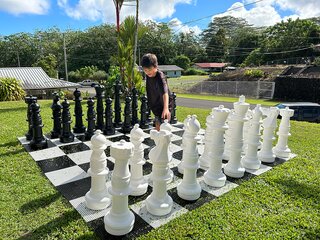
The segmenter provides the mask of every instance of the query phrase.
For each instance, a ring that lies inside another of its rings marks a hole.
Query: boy
[[[167,82],[166,77],[162,72],[157,69],[158,65],[157,58],[154,54],[148,53],[143,56],[141,61],[141,65],[146,75],[146,87],[148,102],[149,107],[155,116],[155,126],[156,130],[160,131],[160,125],[163,121],[164,118],[170,120],[171,114],[169,110],[169,90]]]

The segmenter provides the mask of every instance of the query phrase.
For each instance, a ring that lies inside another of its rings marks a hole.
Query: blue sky
[[[320,16],[320,0],[257,0],[216,0],[140,0],[140,15],[141,19],[152,19],[159,22],[174,22],[173,28],[180,31],[188,31],[191,29],[198,33],[202,30],[207,27],[211,19],[210,17],[185,25],[180,24],[208,16],[216,16],[231,15],[245,18],[248,22],[257,26],[267,26],[288,18],[303,18],[316,16]],[[52,27],[58,27],[62,30],[71,29],[83,30],[91,26],[99,25],[102,23],[115,23],[115,11],[113,0],[0,0],[0,35],[8,35],[20,32],[33,32],[36,30],[45,30]],[[135,13],[135,6],[123,6],[121,13],[123,17]],[[256,3],[248,5],[246,4],[256,2]]]

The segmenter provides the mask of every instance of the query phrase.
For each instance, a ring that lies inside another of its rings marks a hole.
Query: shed
[[[180,77],[181,75],[181,71],[185,70],[175,65],[158,65],[158,69],[164,73],[167,77]]]
[[[193,66],[193,67],[198,69],[201,70],[208,72],[223,72],[224,68],[229,64],[227,63],[195,63]]]

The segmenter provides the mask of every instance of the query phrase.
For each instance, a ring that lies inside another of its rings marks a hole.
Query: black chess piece
[[[173,124],[177,123],[178,119],[177,121],[176,112],[176,94],[173,92],[172,91],[171,97],[172,103],[172,107],[171,116],[170,123]]]
[[[31,115],[32,121],[32,129],[33,133],[32,136],[32,140],[30,141],[30,145],[31,149],[36,150],[40,149],[44,149],[48,147],[47,140],[44,138],[42,128],[43,128],[42,119],[40,113],[40,107],[36,100],[33,100],[32,104],[30,106],[32,113],[32,117]]]
[[[60,142],[65,143],[69,143],[74,141],[74,135],[71,131],[71,123],[72,123],[70,111],[70,104],[67,99],[63,99],[65,100],[62,103],[62,132],[60,136]]]
[[[147,103],[147,113],[148,111],[147,116],[147,123],[150,124],[152,123],[151,110],[148,104],[148,101]]]
[[[104,122],[103,117],[104,119],[103,99],[104,86],[98,84],[94,86],[96,93],[96,97],[97,101],[96,110],[97,115],[96,124],[96,129],[98,129],[103,130],[104,124]]]
[[[131,122],[132,120],[132,116],[131,101],[131,97],[127,96],[125,100],[124,118],[124,121],[121,129],[122,133],[130,133],[130,132],[132,128]]]
[[[86,129],[84,125],[83,124],[83,118],[82,120],[83,114],[81,102],[82,100],[81,96],[81,92],[80,92],[77,87],[73,94],[75,98],[74,97],[75,105],[74,113],[75,119],[75,127],[73,128],[73,132],[76,133],[84,133]]]
[[[112,99],[109,97],[107,97],[106,100],[105,117],[105,127],[103,133],[106,135],[111,135],[115,134],[115,129],[113,123],[113,116],[112,103]]]
[[[27,117],[26,121],[28,122],[28,132],[24,135],[26,136],[26,140],[30,141],[32,138],[33,133],[31,125],[32,125],[32,111],[30,105],[31,105],[33,101],[37,102],[37,97],[33,97],[31,94],[29,97],[25,97],[25,104],[26,102],[28,106],[27,107]]]
[[[140,121],[140,128],[145,129],[149,127],[148,122],[148,105],[147,107],[148,103],[147,98],[144,94],[141,98],[141,103],[140,112],[141,116]]]
[[[58,94],[56,93],[54,93],[53,102],[51,106],[52,112],[53,125],[53,129],[51,132],[51,138],[59,138],[61,133],[61,114],[62,106],[60,103],[60,98]]]
[[[114,126],[117,127],[121,127],[122,123],[121,118],[121,106],[120,99],[122,83],[121,85],[120,81],[118,77],[114,85],[114,109],[115,113]]]
[[[136,88],[133,88],[132,91],[132,120],[131,122],[133,127],[136,123],[139,123],[138,114],[138,93]]]
[[[90,97],[87,102],[88,107],[87,114],[87,119],[88,125],[87,130],[85,134],[85,138],[86,140],[90,140],[92,136],[93,136],[96,129],[95,130],[96,114],[94,108],[94,100]]]

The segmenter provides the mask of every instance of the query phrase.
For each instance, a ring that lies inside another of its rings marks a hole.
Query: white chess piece
[[[261,119],[262,117],[261,105],[259,104],[258,104],[253,111],[253,116],[250,122],[251,127],[250,127],[247,138],[247,142],[248,146],[246,150],[245,156],[242,158],[241,162],[243,166],[244,167],[248,169],[255,169],[255,170],[259,169],[261,165],[261,161],[258,158],[257,151],[258,153],[258,148],[260,144],[260,136],[261,138],[260,129],[262,121]]]
[[[247,121],[246,114],[249,108],[249,104],[245,102],[245,96],[241,95],[238,102],[234,103],[234,113],[231,114],[229,122],[232,128],[231,137],[231,144],[230,159],[224,168],[224,172],[227,176],[235,178],[240,178],[244,176],[245,168],[241,164],[241,154],[243,146],[243,126],[245,121]]]
[[[199,139],[198,133],[200,129],[200,124],[198,120],[196,115],[192,115],[188,122],[186,130],[186,134],[184,140],[184,144],[183,159],[182,163],[184,172],[182,182],[178,184],[177,189],[178,196],[185,200],[189,200],[190,201],[195,200],[199,198],[201,193],[201,186],[197,180],[196,173],[200,165],[198,160],[199,156],[197,148],[197,142]]]
[[[213,116],[212,133],[208,136],[211,140],[210,146],[211,150],[209,153],[210,162],[210,166],[208,170],[204,173],[204,179],[205,183],[213,187],[221,187],[225,185],[226,177],[222,170],[222,159],[224,148],[224,140],[223,136],[225,132],[228,127],[226,123],[226,120],[230,112],[230,110],[226,108],[222,105],[217,108],[213,108]]]
[[[97,130],[91,139],[92,147],[92,153],[90,159],[90,168],[88,169],[88,173],[91,177],[91,186],[90,190],[86,193],[85,198],[85,203],[87,208],[94,210],[101,210],[108,207],[110,205],[111,201],[110,197],[107,190],[106,181],[106,177],[109,171],[107,167],[106,156],[104,151],[107,147],[106,145],[107,141],[105,137],[102,133],[101,130]]]
[[[277,117],[279,113],[279,109],[276,107],[269,107],[271,108],[267,109],[262,108],[264,115],[268,115],[267,116],[264,120],[263,118],[263,133],[262,138],[263,140],[261,149],[258,153],[258,157],[261,162],[272,163],[275,161],[275,157],[276,157],[272,150],[272,143],[275,138],[274,133],[277,126]]]
[[[184,121],[184,128],[183,126],[184,132],[182,136],[182,142],[181,147],[183,151],[185,146],[184,142],[185,140],[184,141],[186,134],[187,136],[188,131],[187,129],[187,125],[190,119],[191,119],[191,115],[187,115],[187,117]],[[178,172],[182,174],[183,174],[183,158],[180,163],[179,163],[177,167],[178,167]]]
[[[144,140],[144,135],[143,131],[140,127],[139,129],[139,124],[135,124],[133,129],[131,130],[130,135],[130,141],[134,146],[133,155],[129,161],[131,173],[130,186],[132,190],[130,195],[135,196],[140,196],[146,193],[147,192],[148,184],[147,180],[144,178],[143,173],[143,166],[145,163],[144,154],[144,150],[142,144]]]
[[[243,143],[242,154],[245,154],[246,150],[248,146],[248,139],[249,131],[251,127],[251,120],[253,116],[253,114],[252,110],[248,109],[247,113],[246,114],[247,121],[245,123],[244,121],[243,132]]]
[[[234,112],[234,109],[231,109],[231,110],[228,117],[226,121],[226,123],[228,127],[224,135],[224,140],[225,138],[224,145],[223,159],[228,161],[229,159],[230,161],[230,157],[231,139],[231,135],[233,131],[232,121],[231,123],[230,119]]]
[[[287,107],[284,109],[280,109],[280,114],[282,117],[280,124],[279,129],[277,133],[278,137],[278,141],[276,145],[273,149],[273,151],[277,157],[287,159],[290,157],[291,150],[288,146],[288,137],[291,136],[290,132],[290,119],[294,114],[294,110],[290,109]]]
[[[172,135],[169,131],[163,130],[158,131],[154,130],[150,130],[150,137],[155,141],[156,145],[154,148],[152,148],[149,154],[149,157],[153,165],[152,168],[152,172],[153,190],[151,194],[147,197],[146,201],[146,207],[148,212],[154,215],[158,216],[162,216],[170,213],[172,208],[173,202],[172,198],[168,195],[167,190],[167,182],[171,176],[168,173],[169,153],[168,149],[170,141]]]
[[[128,234],[132,229],[135,221],[135,217],[133,213],[129,210],[128,203],[128,196],[131,190],[130,187],[130,175],[128,163],[133,154],[133,144],[124,140],[119,141],[121,142],[116,142],[111,145],[110,154],[115,160],[114,169],[112,173],[111,183],[111,187],[109,188],[109,192],[112,196],[112,203],[111,208],[106,214],[104,218],[104,222],[106,231],[111,234],[116,236]]]
[[[202,155],[200,156],[199,161],[201,168],[206,169],[208,169],[210,166],[210,153],[212,149],[212,138],[211,136],[213,129],[214,115],[213,117],[214,107],[209,115],[207,116],[206,121],[206,127],[204,139],[204,150]]]
[[[170,132],[171,134],[172,132],[172,127],[168,120],[166,119],[165,118],[164,123],[163,122],[160,126],[160,130],[166,130]],[[170,179],[167,182],[167,184],[171,183],[173,180],[173,176],[174,176],[173,172],[169,167],[168,169],[168,174],[170,175]],[[171,148],[172,145],[170,141],[169,148],[169,157],[170,155],[169,162],[173,161],[172,160],[172,153],[173,155]]]

